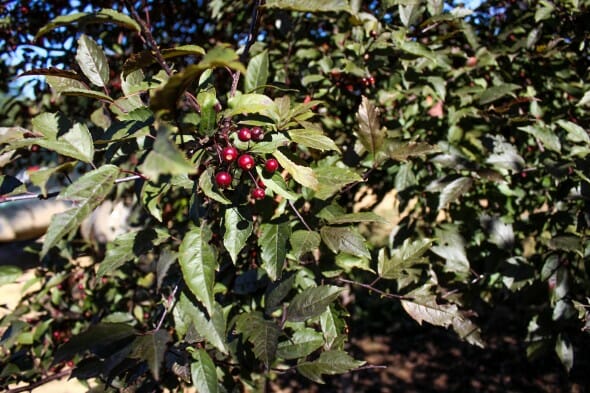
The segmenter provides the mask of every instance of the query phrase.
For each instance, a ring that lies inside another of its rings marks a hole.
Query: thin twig
[[[338,281],[349,284],[361,287],[377,293],[384,297],[388,298],[392,298],[400,300],[413,300],[413,298],[407,296],[385,292],[374,287],[368,284],[361,283],[341,278],[337,278]]]
[[[174,288],[171,294],[167,297],[166,302],[168,304],[165,304],[164,311],[155,329],[153,330],[157,331],[160,330],[161,327],[164,321],[166,316],[171,308],[172,308],[179,285],[177,283]]]
[[[48,383],[55,380],[60,379],[67,376],[71,373],[72,369],[67,369],[55,374],[51,375],[29,385],[16,388],[7,390],[5,393],[14,393],[29,392],[38,387]]]
[[[300,221],[301,221],[308,231],[313,231],[296,208],[291,200],[288,200],[288,202],[291,208],[298,217]]]

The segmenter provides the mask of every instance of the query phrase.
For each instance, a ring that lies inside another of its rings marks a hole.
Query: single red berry
[[[254,188],[251,192],[252,199],[253,198],[257,200],[261,200],[265,197],[265,193],[264,189],[260,188]]]
[[[224,188],[228,187],[231,183],[232,179],[231,175],[227,172],[221,171],[223,172],[218,172],[215,177],[216,183],[219,187]]]
[[[231,146],[229,146],[222,149],[221,156],[223,161],[228,162],[232,162],[236,160],[238,156],[238,151],[235,147]]]
[[[72,368],[74,365],[73,361],[69,360],[71,361],[67,361],[66,364],[67,367]]]
[[[238,136],[239,140],[245,142],[249,141],[252,137],[252,134],[250,129],[248,128],[243,128],[238,131]]]
[[[253,127],[251,130],[251,136],[252,140],[256,141],[260,141],[264,139],[264,131],[259,127]]]
[[[272,158],[270,159],[268,159],[265,163],[265,170],[269,173],[273,173],[278,169],[279,165],[278,161],[276,159]]]
[[[255,160],[254,159],[251,155],[247,154],[242,154],[238,159],[238,165],[242,170],[246,170],[248,171],[253,168],[255,164]]]
[[[266,186],[262,180],[263,179],[259,179],[257,182],[258,187],[264,189],[266,188]]]
[[[53,331],[52,335],[54,339],[59,340],[61,337],[61,333],[58,331]]]

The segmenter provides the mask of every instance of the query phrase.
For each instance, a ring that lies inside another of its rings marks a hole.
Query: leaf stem
[[[366,284],[342,278],[337,278],[337,281],[361,287],[377,293],[386,298],[391,298],[401,300],[413,300],[413,298],[407,296],[396,294],[385,292],[376,288],[369,284]]]
[[[302,216],[296,208],[291,200],[288,200],[288,202],[291,208],[306,228],[309,231],[313,231],[309,225],[306,222]]]

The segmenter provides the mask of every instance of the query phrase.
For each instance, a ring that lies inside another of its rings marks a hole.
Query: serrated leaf
[[[440,150],[439,146],[429,144],[424,142],[417,142],[412,141],[408,142],[392,142],[387,145],[387,153],[389,157],[395,160],[402,161],[407,161],[410,157],[423,156],[439,152]]]
[[[356,117],[359,126],[358,135],[359,140],[363,146],[370,154],[374,155],[382,149],[385,136],[385,131],[381,128],[379,120],[379,113],[376,107],[369,101],[367,97],[363,96]]]
[[[114,101],[111,97],[101,92],[91,90],[85,87],[80,88],[78,87],[71,86],[69,87],[65,87],[61,89],[60,94],[66,96],[79,96],[86,97],[103,101],[110,103],[113,103]]]
[[[333,225],[349,223],[360,223],[364,222],[366,223],[370,222],[389,223],[386,219],[372,212],[359,212],[357,213],[352,213],[340,215],[333,217],[327,219],[328,224]]]
[[[363,178],[355,172],[348,168],[343,168],[334,166],[332,167],[322,167],[314,168],[314,172],[317,179],[318,185],[315,193],[315,197],[322,200],[325,200],[337,192],[341,191],[343,187],[351,183],[363,181]]]
[[[559,139],[557,135],[550,128],[543,124],[536,124],[522,127],[518,127],[518,129],[527,133],[538,139],[543,145],[545,147],[556,152],[561,152],[561,144]]]
[[[68,14],[70,15],[59,16],[50,21],[49,23],[42,27],[36,35],[35,40],[49,32],[59,27],[66,26],[76,23],[84,24],[111,23],[126,27],[139,32],[141,31],[139,24],[130,17],[129,16],[112,9],[104,9],[96,13],[85,13],[87,12]]]
[[[244,81],[244,90],[247,92],[251,92],[255,91],[260,87],[266,85],[268,79],[269,71],[269,62],[268,51],[264,49],[264,51],[251,58],[248,64]]]
[[[278,224],[268,223],[260,225],[260,235],[258,239],[258,243],[261,249],[262,268],[266,271],[270,279],[274,281],[280,278],[286,258],[287,252],[287,242],[291,233],[290,224],[286,222]]]
[[[344,326],[344,324],[342,320],[333,309],[330,305],[320,316],[320,324],[325,342],[326,348],[331,349],[333,345],[337,342],[338,337],[339,337]]]
[[[322,375],[333,375],[348,372],[365,364],[365,361],[358,361],[353,358],[344,351],[333,350],[322,353],[316,361],[299,363],[296,367],[298,372],[307,378],[318,383],[325,383],[322,379]]]
[[[95,85],[99,87],[104,87],[108,84],[110,69],[109,71],[108,61],[104,53],[98,44],[91,38],[83,34],[82,34],[78,40],[78,47],[76,55],[76,60],[85,76]]]
[[[115,344],[122,342],[130,343],[132,338],[136,333],[135,329],[131,326],[123,323],[100,323],[90,327],[85,331],[70,338],[70,340],[58,348],[54,355],[53,364],[58,364],[64,361],[72,359],[76,355],[85,353],[87,351],[94,353]]]
[[[157,181],[160,175],[172,175],[191,174],[196,173],[196,169],[190,161],[186,159],[184,155],[173,142],[169,139],[169,133],[160,129],[156,138],[153,148],[148,154],[144,161],[139,167],[141,172],[153,181]]]
[[[319,185],[316,176],[311,168],[302,166],[296,164],[281,152],[278,150],[273,153],[274,157],[278,160],[279,164],[292,176],[294,180],[300,184],[313,190],[317,190]]]
[[[451,182],[444,186],[439,197],[438,210],[446,208],[449,203],[455,202],[458,198],[470,190],[473,181],[470,177],[460,177]]]
[[[169,239],[169,232],[160,228],[153,229],[149,228],[144,230],[133,232],[129,232],[117,237],[114,241],[108,243],[105,258],[101,263],[97,271],[97,279],[105,275],[114,273],[116,270],[127,262],[135,259],[144,254],[156,246]]]
[[[214,200],[223,204],[231,204],[231,201],[213,189],[214,186],[213,181],[215,174],[215,169],[211,167],[204,171],[199,178],[199,187],[204,193],[208,197]]]
[[[179,249],[179,261],[181,268],[183,277],[187,286],[196,297],[205,307],[210,314],[214,311],[213,309],[215,302],[214,297],[215,271],[217,267],[217,259],[216,250],[209,244],[212,234],[209,228],[205,224],[201,227],[196,227],[185,234]]]
[[[228,350],[226,343],[226,320],[221,306],[217,303],[214,304],[213,311],[209,320],[205,315],[184,293],[182,293],[177,304],[173,310],[177,332],[183,339],[192,324],[196,332],[221,352],[227,354]]]
[[[239,254],[246,244],[252,232],[253,227],[252,222],[241,213],[237,207],[226,208],[224,223],[225,229],[225,233],[223,237],[223,243],[226,249],[229,253],[232,260],[235,264],[237,263]]]
[[[23,273],[19,267],[11,265],[0,265],[0,286],[16,281]]]
[[[296,295],[290,303],[287,309],[287,320],[293,322],[303,322],[307,320],[321,315],[332,302],[338,297],[342,290],[341,287],[326,285],[315,287],[311,287]]]
[[[451,325],[454,319],[459,317],[459,312],[457,306],[453,304],[436,304],[436,297],[433,295],[428,297],[424,296],[415,297],[414,300],[402,300],[401,302],[404,309],[409,315],[421,325],[425,321],[433,325],[447,327]],[[413,293],[411,292],[406,295],[409,297],[413,297]]]
[[[216,368],[214,362],[204,349],[199,349],[192,353],[194,361],[191,365],[191,377],[194,386],[199,393],[219,393],[219,385],[218,385]]]
[[[229,107],[224,113],[225,117],[230,117],[242,114],[261,114],[273,118],[272,114],[276,112],[276,104],[271,98],[265,95],[256,93],[250,93],[248,94],[237,95],[229,99],[228,103]]]
[[[167,330],[163,329],[146,333],[137,337],[132,345],[133,345],[133,350],[129,357],[141,360],[146,361],[150,370],[156,381],[160,380],[160,372],[164,358],[165,353],[167,349],[167,344],[172,340]]]
[[[350,6],[347,0],[325,0],[320,2],[313,0],[267,0],[264,6],[270,8],[277,8],[285,10],[312,12],[337,12],[342,11],[351,12]]]
[[[269,314],[279,307],[281,303],[291,290],[293,286],[295,279],[296,275],[290,275],[289,277],[280,282],[273,283],[269,287],[267,291],[267,295],[265,297],[265,310],[266,314]]]
[[[366,241],[363,236],[359,234],[356,230],[350,227],[335,227],[325,226],[320,229],[320,233],[323,241],[334,253],[345,252],[360,257],[370,258],[370,253],[366,245]]]
[[[264,319],[261,313],[257,312],[251,312],[239,315],[236,321],[236,330],[243,335],[243,338],[253,344],[253,351],[256,357],[263,362],[268,370],[276,357],[276,353],[278,344],[278,339],[281,333],[281,331],[277,324],[272,321]]]
[[[512,92],[521,88],[521,86],[514,84],[508,83],[490,87],[482,92],[479,98],[479,104],[482,105],[488,104],[501,98],[507,95],[512,95]]]
[[[284,341],[278,344],[277,353],[277,357],[288,360],[293,359],[302,358],[310,354],[321,347],[324,343],[323,335],[321,333],[309,328],[306,328],[301,330],[296,330],[293,335],[288,341]]]
[[[48,228],[41,252],[42,257],[64,237],[77,229],[85,218],[99,205],[110,192],[119,173],[118,167],[111,165],[103,165],[98,169],[88,172],[60,193],[57,199],[68,200],[76,203],[74,207],[62,213],[54,215]]]
[[[319,248],[321,240],[320,234],[314,231],[302,230],[297,230],[291,234],[291,236],[289,240],[291,245],[291,251],[294,257],[298,259],[306,253],[314,250]]]
[[[403,277],[408,277],[411,279],[417,279],[421,271],[421,267],[417,269],[415,265],[424,263],[423,255],[429,250],[432,244],[432,239],[425,238],[413,241],[407,238],[400,247],[391,251],[390,257],[387,257],[383,249],[380,251],[378,261],[378,273],[381,278],[397,280]]]
[[[293,129],[288,131],[289,137],[292,141],[307,147],[324,151],[331,150],[339,152],[341,151],[333,140],[326,136],[320,131],[316,130],[302,129]]]

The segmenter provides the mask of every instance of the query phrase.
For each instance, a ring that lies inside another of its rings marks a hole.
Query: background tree
[[[416,321],[451,328],[463,339],[483,348],[487,328],[503,306],[511,307],[529,357],[556,356],[570,372],[588,341],[588,152],[588,55],[587,2],[486,1],[475,12],[436,0],[416,2],[274,1],[244,5],[233,2],[62,2],[4,3],[2,41],[6,72],[45,76],[53,95],[42,81],[31,82],[36,103],[6,97],[1,142],[4,155],[3,202],[35,185],[45,194],[47,181],[65,172],[72,181],[58,196],[73,207],[54,218],[39,252],[41,289],[30,294],[4,319],[2,384],[39,381],[44,370],[59,367],[81,379],[101,377],[105,390],[128,386],[147,390],[178,389],[192,382],[201,391],[262,386],[272,374],[298,373],[317,383],[325,376],[370,366],[346,354],[348,311],[358,318],[375,316],[342,300],[343,288],[379,294],[380,313],[399,304]],[[125,223],[106,240],[90,236],[85,219],[107,202],[127,213]],[[31,163],[47,167],[24,185],[13,177]],[[14,276],[14,267],[4,268],[4,277]]]

